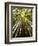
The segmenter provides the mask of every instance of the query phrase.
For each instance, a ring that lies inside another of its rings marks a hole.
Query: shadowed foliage
[[[11,33],[12,37],[31,37],[32,35],[32,9],[28,8],[12,8],[12,9],[11,22],[12,29]]]

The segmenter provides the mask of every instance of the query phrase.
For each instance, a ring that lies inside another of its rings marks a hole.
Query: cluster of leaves
[[[32,9],[30,9],[30,8],[28,9],[28,8],[14,8],[12,9],[12,18],[11,21],[12,21],[12,28],[14,27],[14,29],[12,29],[12,32],[14,32],[14,33],[12,33],[12,38],[14,36],[14,37],[29,37],[29,36],[32,36],[32,28],[31,25],[32,25]],[[16,24],[16,26],[14,27],[15,24]],[[18,27],[17,27],[17,24],[18,24]],[[15,30],[15,28],[17,29]],[[15,30],[15,33],[14,30]],[[17,23],[17,24],[16,23]],[[18,23],[19,23],[19,24]],[[19,26],[20,25],[20,26]],[[17,27],[17,28],[16,28]],[[19,28],[19,29],[18,28]],[[21,30],[20,30],[21,29]]]

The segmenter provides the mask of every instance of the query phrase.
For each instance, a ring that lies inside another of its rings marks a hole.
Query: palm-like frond
[[[32,26],[31,28],[32,22],[32,9],[29,9],[25,8],[27,9],[23,8],[13,8],[12,13],[12,17],[11,21],[12,27],[12,37],[28,37],[32,36]]]

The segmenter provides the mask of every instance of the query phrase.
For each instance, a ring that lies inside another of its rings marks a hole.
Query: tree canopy
[[[12,11],[11,19],[12,17],[11,21],[12,29],[12,37],[28,37],[32,36],[32,25],[31,27],[32,23],[32,9],[28,8],[30,9],[26,8],[13,8]]]

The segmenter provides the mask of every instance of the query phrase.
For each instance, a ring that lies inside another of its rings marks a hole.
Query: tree
[[[12,11],[12,20],[11,18],[12,24],[11,22],[12,26],[12,38],[13,36],[16,37],[28,37],[32,36],[32,26],[31,28],[32,22],[32,9],[24,8],[13,8]]]

